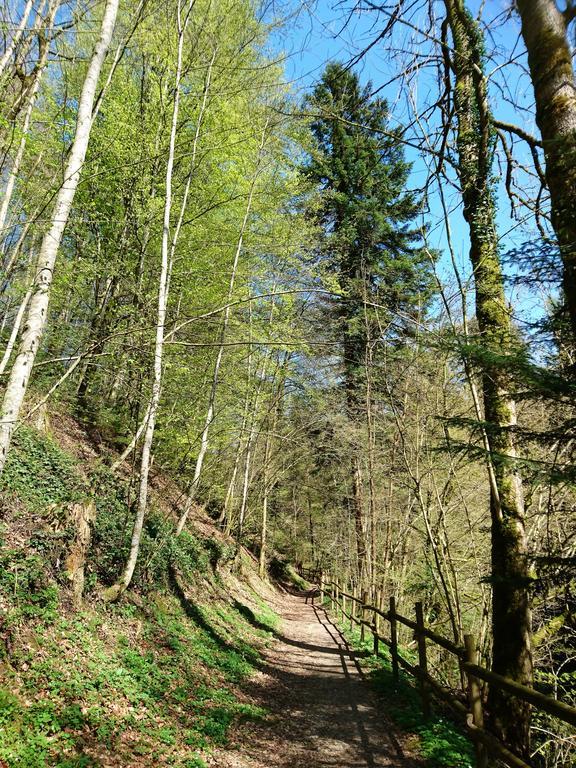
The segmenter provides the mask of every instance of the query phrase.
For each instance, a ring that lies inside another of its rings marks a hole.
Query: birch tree
[[[64,172],[64,181],[58,192],[49,228],[43,238],[38,257],[33,293],[27,305],[25,322],[18,352],[12,367],[4,395],[0,415],[0,474],[4,466],[14,429],[18,421],[32,370],[41,342],[47,320],[51,286],[59,249],[78,185],[89,141],[93,120],[92,112],[101,69],[112,38],[119,4],[119,0],[107,0],[104,10],[99,37],[89,63],[79,100],[75,134]]]
[[[207,410],[201,437],[200,449],[195,464],[194,472],[185,506],[178,522],[176,531],[179,535],[184,528],[199,483],[205,456],[208,449],[210,427],[214,418],[214,410],[226,338],[231,312],[231,305],[237,274],[239,261],[242,251],[244,239],[252,209],[253,198],[260,171],[260,167],[268,129],[268,121],[266,121],[257,155],[256,168],[249,188],[244,215],[240,226],[240,230],[234,254],[225,306],[219,335],[218,350],[213,370]]]
[[[165,180],[165,192],[161,252],[161,263],[158,290],[158,300],[152,384],[151,394],[140,462],[140,472],[137,508],[127,562],[119,581],[107,590],[104,597],[108,600],[116,600],[129,587],[137,562],[148,499],[148,482],[155,428],[161,393],[163,369],[163,358],[171,265],[171,241],[170,236],[173,195],[172,189],[181,93],[184,48],[186,32],[191,16],[195,0],[188,0],[187,4],[183,4],[178,0],[177,9],[177,51],[171,124]]]

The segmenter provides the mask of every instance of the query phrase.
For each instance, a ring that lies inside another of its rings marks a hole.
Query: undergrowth
[[[422,713],[420,696],[413,679],[400,670],[398,685],[394,683],[390,654],[387,648],[380,646],[378,658],[373,655],[372,637],[361,643],[359,631],[355,626],[351,631],[347,622],[340,629],[353,649],[360,652],[362,666],[378,692],[386,702],[386,711],[398,727],[407,734],[416,735],[418,752],[425,758],[430,768],[471,768],[475,764],[473,747],[470,742],[458,729],[456,725],[441,712],[434,708],[431,717],[425,721]],[[410,658],[409,652],[403,652],[406,658]]]
[[[49,438],[29,428],[19,430],[0,488],[1,535],[0,558],[0,765],[12,768],[90,768],[102,765],[158,766],[162,768],[202,768],[204,752],[225,743],[230,726],[239,719],[261,719],[267,712],[240,697],[238,684],[252,674],[260,661],[260,650],[276,627],[277,618],[256,595],[250,595],[250,606],[231,600],[213,567],[227,556],[223,544],[205,541],[188,532],[175,539],[172,524],[153,507],[148,517],[132,600],[108,607],[97,600],[99,589],[115,580],[124,558],[125,529],[133,522],[127,487],[104,467],[83,468]],[[69,505],[89,499],[95,501],[97,512],[87,570],[87,609],[73,614],[60,566],[72,535]],[[170,577],[171,569],[183,574],[185,593]]]
[[[0,692],[0,758],[12,768],[81,768],[100,765],[99,754],[114,754],[120,763],[134,765],[134,756],[141,756],[143,764],[184,768],[203,765],[201,752],[213,746],[225,744],[229,726],[239,718],[260,719],[266,711],[238,699],[233,686],[251,674],[260,658],[254,644],[266,638],[266,630],[250,627],[236,610],[223,603],[207,609],[195,606],[196,619],[191,618],[175,596],[157,594],[144,612],[131,604],[57,619],[53,627],[41,620],[29,629],[25,640],[12,654]],[[257,615],[261,626],[266,626],[266,616]]]

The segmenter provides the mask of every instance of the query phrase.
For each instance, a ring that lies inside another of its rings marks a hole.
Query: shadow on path
[[[338,656],[342,652],[337,643],[334,645],[320,645],[308,643],[300,640],[295,640],[271,628],[267,625],[259,621],[251,609],[237,600],[234,600],[233,604],[235,609],[251,624],[256,628],[264,630],[272,634],[278,640],[288,645],[306,650],[322,653],[337,654]],[[352,654],[343,636],[335,625],[331,625],[340,636],[350,654]],[[370,655],[366,650],[359,653],[356,651],[355,656],[360,658]],[[319,609],[315,606],[311,606],[318,617],[319,617]],[[358,668],[361,675],[362,673],[359,666]],[[329,631],[329,635],[333,638]]]
[[[212,765],[223,768],[414,768],[417,764],[403,749],[378,705],[377,698],[365,679],[355,654],[321,607],[304,604],[304,598],[284,595],[282,609],[283,618],[282,632],[274,632],[277,642],[266,654],[260,673],[244,688],[249,697],[268,709],[271,715],[266,721],[241,725],[237,734],[238,752],[220,752]],[[236,607],[255,626],[262,625],[250,609],[238,603]]]

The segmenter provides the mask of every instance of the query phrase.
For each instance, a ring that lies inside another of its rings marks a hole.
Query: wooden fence
[[[377,597],[375,605],[369,603],[367,593],[358,594],[355,588],[344,587],[340,582],[322,574],[301,569],[302,575],[316,583],[322,600],[329,598],[332,611],[359,627],[363,641],[367,632],[372,633],[374,654],[378,656],[380,642],[390,649],[393,680],[398,684],[400,667],[418,681],[424,717],[429,717],[432,697],[436,697],[450,707],[462,722],[464,729],[474,743],[478,768],[486,768],[489,754],[512,768],[532,768],[526,760],[517,755],[484,727],[482,682],[503,690],[560,720],[576,727],[576,708],[480,666],[476,642],[472,634],[463,635],[463,646],[452,642],[425,626],[422,602],[415,603],[415,615],[413,620],[398,613],[394,596],[389,597],[389,610],[384,609],[381,593]],[[463,685],[462,690],[456,691],[446,688],[428,672],[428,646],[430,642],[456,657]],[[398,624],[413,631],[417,645],[418,663],[414,665],[402,656],[398,642]],[[381,633],[382,619],[389,624],[388,637]]]

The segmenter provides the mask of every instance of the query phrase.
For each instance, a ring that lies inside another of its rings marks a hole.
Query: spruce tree
[[[308,101],[307,107],[313,114],[312,131],[315,145],[306,172],[322,191],[318,217],[323,233],[321,259],[335,272],[341,295],[329,308],[330,317],[335,320],[342,357],[342,379],[349,419],[357,422],[370,407],[366,393],[367,350],[369,346],[393,339],[382,331],[394,313],[400,312],[403,317],[419,306],[430,285],[430,261],[422,246],[421,234],[413,224],[421,209],[415,194],[406,189],[411,164],[405,160],[399,132],[391,131],[388,125],[388,106],[384,99],[371,97],[372,87],[370,83],[362,87],[358,76],[340,63],[330,63]],[[361,465],[356,449],[351,461],[351,494],[346,503],[355,512],[358,568],[362,581],[367,577]]]
[[[430,285],[430,262],[422,248],[421,235],[413,224],[421,209],[414,193],[406,190],[411,165],[405,160],[399,132],[388,127],[388,106],[386,100],[371,97],[372,83],[361,86],[358,76],[339,63],[330,63],[307,103],[314,115],[312,126],[315,145],[306,173],[324,190],[318,215],[324,232],[323,256],[335,271],[342,295],[336,309],[343,345],[345,385],[349,409],[357,408],[363,361],[370,329],[366,322],[366,310],[376,304],[385,315],[398,311],[409,312],[422,298]]]

